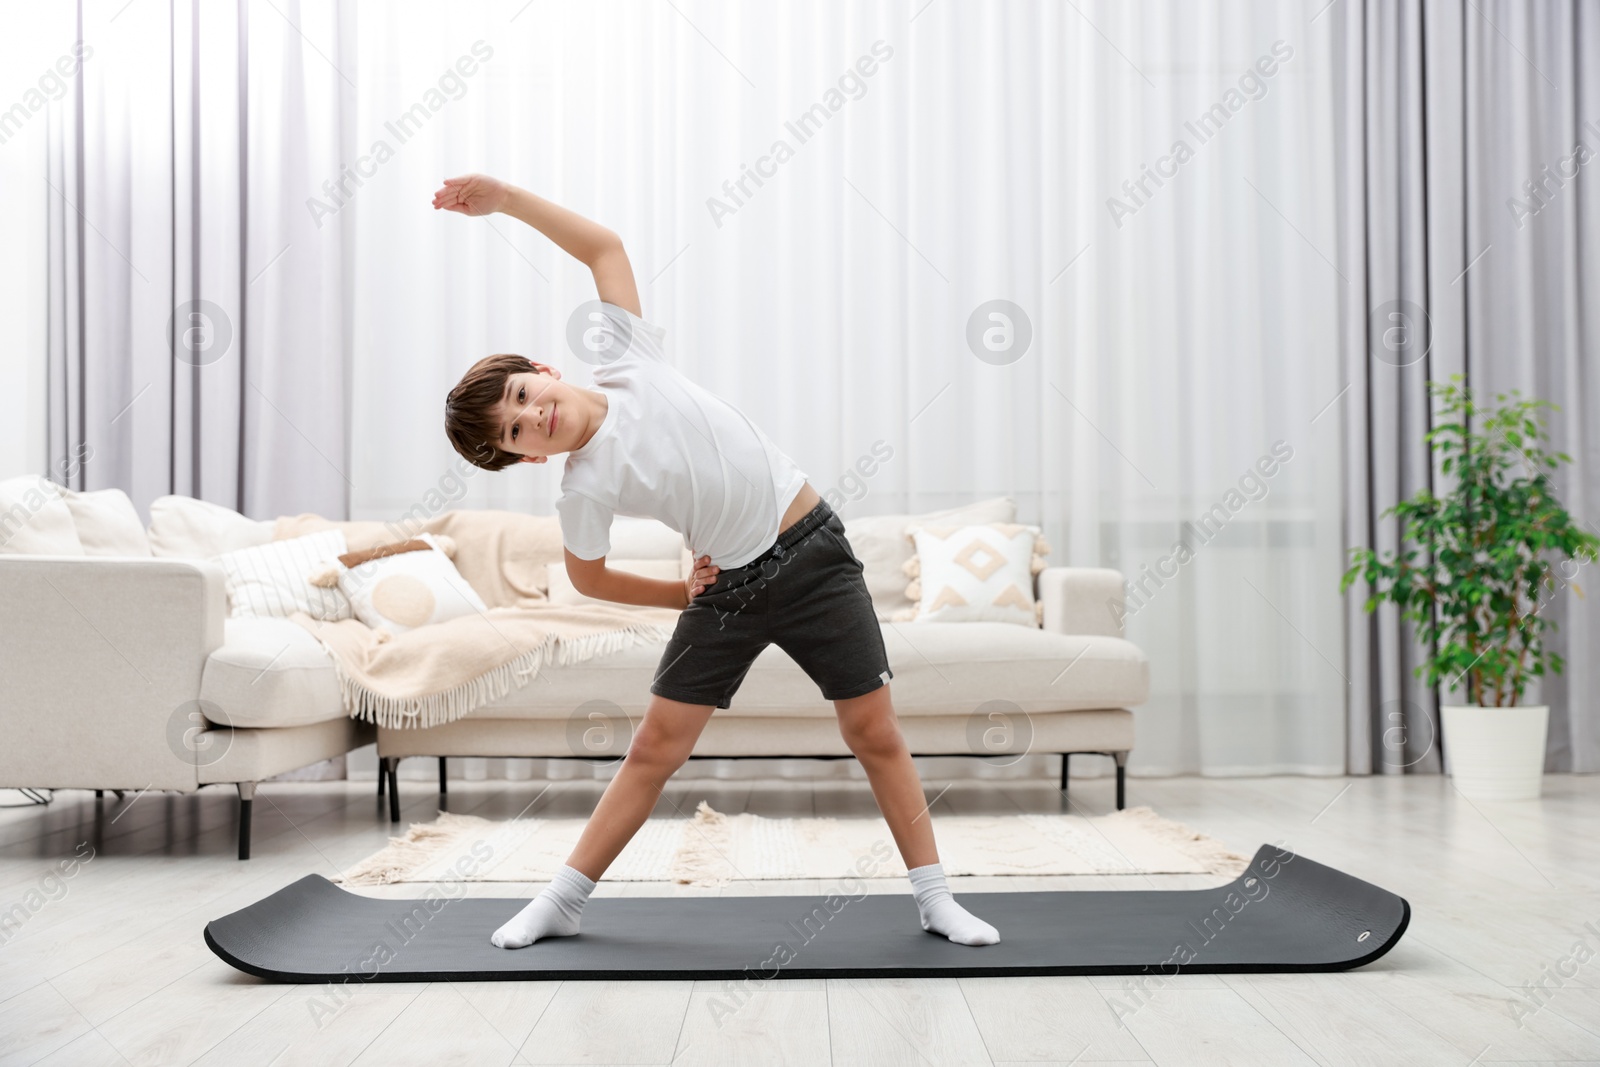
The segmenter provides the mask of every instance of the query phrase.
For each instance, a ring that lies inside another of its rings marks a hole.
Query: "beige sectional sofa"
[[[345,715],[331,658],[313,635],[287,618],[229,618],[223,570],[210,556],[270,539],[272,525],[183,497],[153,501],[145,555],[123,519],[121,539],[94,528],[104,518],[80,494],[72,511],[86,530],[77,548],[32,536],[51,525],[34,515],[19,536],[4,517],[16,507],[0,482],[0,585],[9,609],[0,613],[0,727],[10,743],[0,747],[0,786],[193,791],[212,782],[236,784],[241,798],[240,858],[248,857],[250,804],[259,781],[376,741],[393,820],[399,820],[396,766],[402,757],[500,756],[619,759],[645,708],[662,645],[647,642],[579,664],[546,667],[536,679],[455,722],[425,729],[375,729]],[[1067,753],[1103,753],[1117,759],[1117,807],[1125,804],[1124,768],[1134,741],[1133,712],[1149,693],[1144,653],[1121,636],[1122,577],[1116,570],[1051,566],[1036,575],[1043,625],[1030,627],[998,622],[929,624],[889,619],[907,604],[900,565],[911,549],[903,527],[913,518],[959,517],[978,522],[1014,520],[1011,501],[999,498],[930,515],[846,518],[847,535],[865,567],[889,654],[895,707],[913,754],[970,755],[1005,761],[1029,752],[1063,753],[1061,782],[1067,784]],[[755,663],[730,707],[713,716],[695,749],[695,757],[791,756],[849,758],[830,705],[783,650],[771,645]],[[618,519],[613,556],[684,560],[681,537],[653,519]]]
[[[36,478],[0,481],[0,737],[0,787],[193,792],[209,784],[234,784],[240,796],[239,857],[249,858],[251,811],[256,785],[265,779],[340,755],[375,741],[375,729],[332,708],[305,708],[262,671],[272,654],[259,658],[254,686],[241,665],[258,661],[247,649],[301,629],[287,619],[229,619],[223,567],[206,557],[270,540],[273,522],[255,522],[224,508],[176,496],[153,502],[151,527],[145,530],[130,500],[118,490],[73,494]],[[218,726],[223,706],[238,726]]]

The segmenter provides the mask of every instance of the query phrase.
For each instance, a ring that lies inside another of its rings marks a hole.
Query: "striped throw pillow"
[[[233,551],[213,557],[226,572],[230,615],[237,617],[288,617],[298,610],[324,622],[353,618],[353,609],[346,595],[337,588],[321,588],[310,584],[308,578],[316,569],[348,551],[343,531],[335,529]]]

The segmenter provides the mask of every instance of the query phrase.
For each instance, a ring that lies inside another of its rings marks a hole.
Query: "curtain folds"
[[[302,223],[305,175],[337,170],[344,82],[327,58],[341,49],[336,7],[324,4],[172,3],[50,5],[37,11],[64,48],[81,40],[92,49],[49,121],[46,170],[36,176],[49,215],[47,452],[55,469],[70,455],[87,455],[70,484],[79,489],[122,487],[143,512],[155,496],[180,492],[259,516],[308,511],[342,515],[348,507],[345,314],[342,268],[348,234],[336,226],[317,231]]]
[[[506,219],[468,220],[430,210],[439,179],[471,169],[497,173],[604,222],[625,236],[649,318],[665,326],[678,367],[738,405],[787,450],[846,517],[928,510],[1004,492],[1055,547],[1053,562],[1121,567],[1130,577],[1128,632],[1152,660],[1153,699],[1141,709],[1132,774],[1342,773],[1345,684],[1336,584],[1340,529],[1338,422],[1316,416],[1337,389],[1329,35],[1276,3],[1017,5],[460,5],[442,25],[425,5],[192,3],[72,12],[97,52],[54,122],[50,452],[95,444],[84,485],[123,485],[142,508],[158,493],[186,492],[262,517],[285,513],[389,519],[456,506],[552,511],[560,470],[462,471],[438,428],[439,399],[471,361],[496,350],[538,355],[587,380],[566,342],[568,322],[593,282],[540,236]],[[954,758],[926,761],[928,775],[1051,776],[1056,757],[1036,755],[1002,768]],[[860,774],[853,763],[696,763],[683,774]],[[1110,773],[1109,759],[1080,757],[1076,777]],[[552,777],[601,774],[581,763],[553,763]]]
[[[1337,593],[1347,547],[1394,538],[1379,511],[1434,476],[1419,439],[1430,418],[1420,382],[1452,368],[1563,400],[1563,447],[1600,469],[1583,416],[1596,401],[1582,342],[1592,335],[1593,241],[1581,176],[1559,184],[1515,226],[1506,205],[1595,120],[1593,14],[1578,4],[1339,2],[1321,11],[1268,2],[1126,3],[522,4],[410,4],[171,0],[40,8],[41,57],[86,41],[95,50],[5,173],[26,163],[45,222],[30,234],[48,462],[90,449],[74,487],[122,486],[142,510],[157,494],[184,492],[263,518],[290,512],[393,521],[459,506],[554,512],[558,464],[490,474],[461,466],[441,432],[441,398],[468,365],[488,352],[517,351],[589,380],[566,338],[593,281],[545,239],[508,218],[469,219],[430,208],[441,178],[473,170],[494,173],[603,222],[624,236],[645,306],[679,369],[740,407],[794,458],[845,517],[922,511],[1006,493],[1054,547],[1052,563],[1119,567],[1129,579],[1127,631],[1153,665],[1129,773],[1226,775],[1437,770],[1436,697],[1411,685],[1412,635]],[[1561,598],[1569,676],[1552,685],[1552,768],[1594,769],[1592,607]],[[1406,365],[1373,344],[1373,317],[1386,302],[1420,310],[1432,326],[1427,355]],[[692,761],[683,776],[861,776],[854,761]],[[1003,768],[950,757],[922,761],[927,776],[1050,777],[1056,757],[1035,755]],[[603,777],[583,762],[466,762],[469,775]],[[1593,511],[1594,473],[1569,485],[1568,504]],[[1110,774],[1110,760],[1084,756],[1073,776]]]
[[[498,173],[616,228],[628,244],[647,318],[664,325],[678,367],[739,406],[789,452],[845,517],[926,510],[1003,493],[1017,499],[1020,520],[1041,524],[1058,562],[1122,568],[1135,583],[1127,633],[1152,659],[1153,698],[1141,708],[1131,774],[1343,773],[1346,680],[1341,635],[1338,417],[1316,417],[1339,390],[1330,34],[1281,4],[934,5],[645,5],[623,22],[608,5],[466,9],[443,31],[392,20],[362,30],[362,68],[401,58],[398,75],[362,82],[353,137],[360,148],[390,140],[395,151],[351,198],[358,246],[353,302],[353,516],[383,519],[460,504],[551,512],[561,470],[553,464],[493,475],[461,470],[435,426],[438,399],[470,361],[495,350],[537,354],[588,380],[566,343],[570,314],[593,295],[591,279],[538,235],[510,221],[438,217],[425,200],[442,176],[471,169]],[[386,133],[479,40],[492,51],[411,139]],[[926,760],[925,773],[1047,778],[1057,758],[1037,755],[1005,768],[958,759]],[[681,773],[728,777],[775,773],[755,762],[693,763]],[[777,773],[860,775],[854,764],[794,762]],[[1110,773],[1107,758],[1076,758],[1075,777]],[[550,765],[552,777],[594,775],[584,764]]]
[[[1600,20],[1591,4],[1443,1],[1399,4],[1371,0],[1332,7],[1339,110],[1340,261],[1350,283],[1341,287],[1341,373],[1349,388],[1339,407],[1345,430],[1345,546],[1397,547],[1400,525],[1380,513],[1423,487],[1446,488],[1422,438],[1433,424],[1426,382],[1462,373],[1483,402],[1512,387],[1563,406],[1550,420],[1555,447],[1578,460],[1556,476],[1563,502],[1580,522],[1600,532],[1600,440],[1592,427],[1600,393],[1594,366],[1597,225],[1586,161],[1600,151]],[[1348,723],[1351,774],[1441,770],[1438,704],[1464,702],[1464,691],[1435,691],[1412,674],[1424,657],[1412,627],[1387,606],[1368,616],[1362,606],[1369,592],[1358,582],[1344,605],[1352,684]],[[1544,606],[1560,626],[1548,645],[1566,659],[1566,673],[1529,690],[1524,702],[1551,704],[1547,770],[1591,772],[1600,767],[1600,740],[1594,709],[1600,675],[1600,603],[1582,598],[1582,574]]]

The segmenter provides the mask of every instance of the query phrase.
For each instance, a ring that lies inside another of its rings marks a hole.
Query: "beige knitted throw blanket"
[[[311,513],[277,518],[273,539],[282,540],[334,528],[344,531],[349,552],[359,551],[429,533],[448,535],[456,541],[456,569],[481,597],[489,610],[393,635],[353,619],[327,622],[298,611],[291,617],[320,641],[334,661],[345,709],[350,716],[393,728],[428,727],[456,720],[532,680],[544,665],[579,662],[626,648],[639,641],[664,643],[673,633],[679,610],[619,604],[552,605],[547,598],[547,564],[565,561],[558,518],[491,510],[450,510],[400,531],[377,521],[332,521]]]

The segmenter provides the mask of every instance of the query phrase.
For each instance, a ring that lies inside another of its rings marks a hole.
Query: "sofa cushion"
[[[355,617],[350,600],[340,588],[312,585],[310,578],[347,551],[344,533],[336,528],[227,553],[215,557],[226,573],[230,616],[287,617],[302,611],[319,620],[336,621]]]
[[[154,499],[149,507],[151,520],[147,533],[153,555],[160,557],[191,557],[208,558],[229,552],[265,544],[272,539],[275,522],[271,520],[253,520],[227,507],[181,495],[167,495]]]
[[[1142,650],[1124,639],[1100,636],[1068,635],[994,621],[939,625],[883,624],[883,633],[891,670],[894,707],[898,715],[983,714],[993,701],[1028,712],[1130,707],[1144,702],[1148,694],[1148,665]],[[579,715],[585,702],[600,699],[640,713],[650,700],[649,687],[665,647],[663,643],[643,643],[580,663],[546,668],[532,681],[477,709],[473,715],[496,718],[562,718]],[[758,656],[728,709],[744,716],[834,715],[833,707],[799,666],[778,645],[770,645]]]
[[[907,572],[916,575],[905,591],[918,604],[908,621],[933,624],[991,621],[1031,627],[1040,625],[1036,608],[1034,573],[1045,568],[1045,560],[1035,551],[1044,544],[1037,525],[995,523],[957,526],[929,526],[914,524],[908,530],[916,545],[916,559],[907,564]]]
[[[270,617],[229,617],[224,622],[224,643],[210,654],[203,671],[199,697],[217,710],[218,724],[240,727],[290,727],[345,716],[332,658],[311,633],[290,619]],[[209,719],[212,709],[201,705]]]
[[[681,534],[657,519],[637,516],[619,516],[614,518],[610,530],[611,550],[609,556],[621,559],[676,559],[687,550]]]
[[[121,489],[113,488],[87,492],[81,492],[58,486],[58,494],[62,497],[72,516],[76,532],[86,555],[149,557],[153,554],[144,525],[131,499]]]
[[[0,553],[9,554],[83,556],[85,551],[76,531],[72,515],[54,482],[37,475],[27,475],[0,481]]]
[[[614,519],[610,530],[611,552],[607,559],[677,559],[679,564],[679,577],[687,578],[693,566],[693,557],[681,534],[658,519],[634,516],[619,516]]]
[[[939,625],[889,624],[882,627],[891,668],[894,706],[898,716],[964,715],[982,730],[991,711],[1019,710],[1028,713],[1134,707],[1149,697],[1148,663],[1141,649],[1124,639],[1094,635],[1069,635],[993,622]],[[200,698],[212,703],[231,725],[243,727],[293,726],[344,716],[332,660],[312,634],[290,619],[228,618],[224,644],[212,653],[203,675]],[[472,715],[488,719],[582,719],[585,704],[597,700],[620,707],[636,720],[651,700],[649,686],[666,645],[645,642],[577,664],[547,666],[530,682],[477,709]],[[727,712],[757,718],[834,717],[834,710],[796,663],[775,644],[759,655]]]
[[[896,612],[914,611],[917,603],[905,594],[909,579],[902,568],[915,553],[914,543],[906,528],[914,524],[937,525],[970,525],[1015,522],[1016,505],[1011,498],[1002,496],[951,508],[917,514],[899,514],[843,518],[846,537],[852,550],[863,565],[863,576],[879,620],[889,622]]]
[[[423,532],[415,540],[428,546],[425,550],[406,551],[370,558],[349,568],[337,561],[337,584],[349,602],[356,618],[372,628],[399,635],[421,626],[442,623],[464,615],[487,612],[486,604],[457,570],[449,555],[455,551],[450,539],[445,537],[446,552],[434,534]]]
[[[607,557],[606,568],[657,580],[683,580],[687,577],[682,572],[681,562],[677,559],[628,559]],[[548,595],[552,605],[604,604],[609,602],[579,593],[573,585],[565,564],[561,562],[547,563]]]

